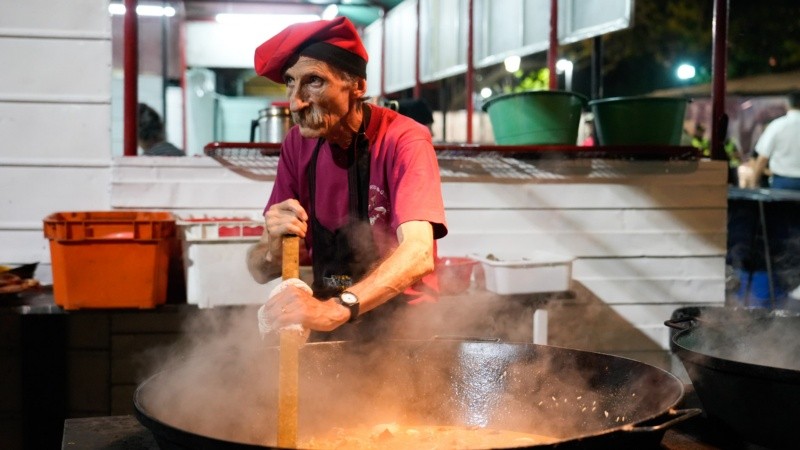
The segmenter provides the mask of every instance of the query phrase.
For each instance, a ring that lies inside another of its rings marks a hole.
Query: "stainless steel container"
[[[293,124],[289,107],[272,105],[260,111],[258,119],[252,121],[251,125],[250,142],[257,142],[281,143]]]

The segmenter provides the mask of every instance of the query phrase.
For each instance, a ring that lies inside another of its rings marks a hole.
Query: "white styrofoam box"
[[[571,277],[571,268],[574,257],[543,251],[533,251],[523,254],[509,254],[473,255],[472,257],[481,262],[485,276],[485,284],[488,291],[503,295],[544,292],[559,292],[568,290]]]
[[[176,223],[181,231],[187,292],[187,303],[199,305],[200,309],[223,305],[261,304],[267,300],[271,288],[256,282],[247,270],[246,257],[248,249],[258,241],[263,231],[263,220],[247,220],[225,219],[217,220],[197,219],[195,220],[178,220]]]

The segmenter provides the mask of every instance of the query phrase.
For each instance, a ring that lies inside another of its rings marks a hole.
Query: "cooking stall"
[[[570,349],[587,349],[591,356],[597,350],[625,355],[627,351],[639,357],[648,352],[648,348],[638,347],[621,348],[618,343],[602,342],[601,318],[597,317],[592,298],[582,297],[587,291],[605,295],[604,300],[624,314],[637,308],[620,297],[614,298],[603,292],[596,266],[593,273],[589,271],[597,256],[627,265],[644,272],[653,259],[669,258],[674,262],[686,263],[693,258],[705,260],[709,257],[702,255],[691,257],[686,254],[690,247],[697,250],[696,243],[704,240],[707,228],[697,223],[690,227],[680,227],[677,223],[657,222],[669,227],[661,233],[664,239],[671,239],[669,231],[682,230],[679,240],[662,245],[649,238],[653,232],[641,227],[641,221],[632,217],[621,223],[628,223],[631,229],[621,230],[629,240],[651,241],[651,244],[634,249],[652,256],[644,257],[618,252],[623,246],[614,245],[613,230],[605,227],[619,227],[620,221],[614,221],[604,225],[602,219],[587,223],[569,223],[562,220],[552,224],[564,233],[558,239],[544,240],[536,229],[529,237],[522,233],[522,225],[513,233],[510,228],[497,227],[488,230],[484,224],[479,222],[474,224],[474,232],[465,224],[481,214],[474,209],[476,192],[495,191],[485,206],[487,215],[495,215],[508,208],[533,209],[558,209],[559,213],[569,215],[569,209],[578,208],[585,214],[584,206],[574,203],[583,198],[599,210],[615,215],[629,208],[631,199],[646,192],[646,196],[638,201],[644,206],[632,214],[642,214],[643,218],[654,213],[661,217],[659,210],[669,210],[669,214],[675,214],[698,202],[707,202],[705,208],[716,208],[723,212],[710,222],[724,231],[724,214],[727,189],[721,181],[725,178],[725,164],[697,159],[691,148],[646,149],[649,153],[642,155],[630,149],[598,148],[582,154],[587,149],[555,147],[541,147],[537,153],[529,149],[516,148],[502,149],[491,147],[477,149],[471,146],[451,146],[438,149],[440,158],[449,217],[459,217],[460,194],[470,197],[470,210],[463,220],[457,220],[453,236],[458,245],[451,247],[443,240],[441,250],[443,254],[450,254],[485,251],[487,241],[496,250],[502,250],[501,245],[516,245],[529,239],[554,250],[564,252],[566,248],[574,255],[579,255],[573,267],[572,295],[550,297],[530,305],[524,318],[519,313],[520,321],[530,328],[532,312],[537,308],[545,308],[550,314],[550,332],[548,343]],[[247,192],[247,186],[257,187],[261,184],[274,168],[274,146],[259,144],[221,144],[209,145],[209,153],[218,161],[197,161],[204,171],[216,173],[221,183],[208,187],[208,193],[221,188],[233,179],[237,180],[236,190],[240,195]],[[68,420],[65,429],[65,436],[75,443],[94,435],[99,427],[107,427],[115,442],[124,442],[128,439],[139,442],[149,436],[145,431],[152,431],[163,436],[181,435],[188,429],[190,435],[201,434],[189,424],[177,424],[170,419],[172,414],[155,412],[144,399],[140,405],[139,420],[132,415],[113,418],[106,417]],[[708,419],[696,416],[679,423],[663,426],[671,421],[661,416],[658,422],[643,421],[642,427],[655,427],[650,438],[656,441],[648,443],[651,447],[670,448],[728,448],[732,445],[745,445]],[[404,345],[419,345],[435,353],[446,347],[450,352],[459,349],[468,355],[496,358],[496,354],[484,350],[498,345],[500,356],[516,355],[505,372],[521,383],[533,382],[528,373],[537,371],[536,366],[518,365],[517,356],[530,363],[549,350],[541,350],[535,345],[486,342],[459,343],[434,341],[420,344],[406,343],[391,351],[410,352]],[[179,198],[191,198],[181,193],[184,184],[179,181],[185,174],[186,162],[176,166],[172,175],[161,167],[158,179],[142,180],[143,166],[149,163],[136,160],[119,167],[118,171],[136,170],[137,176],[136,183],[154,184],[155,191],[147,201],[165,197],[166,191]],[[485,291],[479,286],[471,286],[471,290],[453,298],[444,299],[443,304],[449,305],[451,313],[468,309],[485,316],[480,307]],[[690,385],[680,384],[680,390],[687,389],[685,395],[667,394],[664,402],[654,412],[657,417],[664,411],[681,410],[701,406]],[[469,382],[458,374],[448,372],[446,378],[452,380],[465,391],[490,402],[493,397],[474,385],[475,391],[470,391]],[[582,445],[592,446],[593,440],[585,441],[586,437],[599,439],[603,434],[614,434],[619,430],[614,421],[609,428],[600,427],[588,436],[580,434]],[[580,337],[564,333],[564,328],[581,328],[601,341],[591,344]],[[617,336],[623,335],[622,340],[643,342],[641,333],[628,325],[626,330],[617,330]],[[515,411],[510,415],[527,417],[544,399],[529,399],[523,413]],[[135,192],[123,182],[118,186],[117,199],[132,198],[126,192]],[[724,245],[714,239],[715,244],[707,243],[717,254],[716,258],[724,257]],[[696,195],[676,195],[676,189],[688,183]],[[504,379],[501,373],[476,374],[490,381],[499,382]],[[456,405],[471,405],[467,398],[449,398],[444,404]],[[566,398],[568,404],[599,393],[582,393]],[[593,242],[591,246],[585,246],[587,242],[576,242],[575,236],[588,234]],[[668,303],[661,306],[653,304],[649,306],[664,308],[667,317],[678,305]],[[557,187],[561,204],[548,195],[548,187]],[[524,301],[520,296],[504,296],[499,301],[506,303]],[[578,356],[568,351],[558,359],[576,362],[572,357]],[[510,341],[530,340],[532,333],[523,337],[511,336]],[[693,245],[681,249],[677,242],[691,240]],[[425,405],[415,405],[431,414],[445,414],[441,411],[430,411]],[[668,377],[657,384],[670,386],[674,380]],[[679,291],[674,288],[664,296],[673,298]],[[615,193],[624,197],[624,201],[615,200],[615,196],[601,193]],[[480,155],[471,154],[468,159],[463,159],[464,153],[483,151]],[[697,299],[688,291],[684,297],[690,302]],[[574,405],[580,410],[585,407],[590,411],[592,406],[590,401],[587,405]],[[463,250],[465,242],[472,242],[472,250]],[[588,198],[582,194],[587,189],[596,194]],[[398,395],[381,391],[378,397]],[[446,357],[439,355],[433,359],[451,361]],[[661,323],[656,323],[660,330],[669,330]],[[458,367],[460,363],[452,362],[447,367]],[[262,195],[260,186],[253,195]],[[508,400],[505,394],[496,393],[504,400]],[[605,273],[605,278],[613,277],[614,273]],[[620,363],[624,361],[613,359],[607,362]],[[201,383],[205,383],[206,377],[200,374]],[[679,254],[667,258],[670,251]],[[140,420],[149,425],[147,429],[143,427]],[[310,380],[320,376],[309,374]],[[510,233],[514,239],[505,241]],[[466,416],[469,411],[457,411]],[[659,444],[660,432],[665,432]],[[631,373],[630,367],[622,372]],[[617,326],[620,322],[615,322],[609,326]],[[408,356],[393,359],[405,360]],[[517,391],[512,398],[520,397]],[[345,380],[349,375],[341,373]],[[519,386],[512,389],[527,389]],[[745,448],[760,448],[753,445]],[[484,337],[498,337],[490,334]],[[314,409],[313,402],[308,407]],[[614,282],[625,282],[621,279]]]
[[[626,274],[602,272],[603,260],[623,264],[640,274],[638,283],[653,283],[644,278],[664,278],[664,272],[647,274],[655,259],[685,264],[710,260],[705,254],[690,255],[700,248],[715,252],[714,260],[724,255],[724,190],[712,186],[721,184],[725,171],[721,163],[699,160],[690,148],[667,148],[634,158],[638,151],[615,149],[606,154],[579,148],[543,147],[537,154],[519,155],[528,149],[512,148],[514,154],[495,147],[479,148],[459,146],[439,149],[448,213],[453,229],[453,245],[442,240],[441,255],[456,255],[538,245],[543,249],[580,256],[573,264],[571,293],[543,298],[524,296],[493,296],[477,284],[467,292],[441,299],[447,313],[435,315],[452,319],[457,312],[471,312],[484,318],[507,307],[525,332],[510,334],[508,324],[476,324],[442,333],[502,340],[498,342],[466,343],[466,351],[483,355],[480,349],[498,347],[531,363],[539,347],[510,343],[533,341],[532,317],[537,308],[549,312],[549,344],[576,350],[570,356],[609,352],[644,359],[667,355],[649,336],[660,336],[663,320],[676,306],[675,295],[694,303],[692,294],[673,287],[663,295],[663,305],[650,295],[650,307],[665,311],[636,327],[622,318],[642,308],[625,298],[602,290],[611,283],[637,283]],[[231,149],[222,144],[209,147],[214,159],[179,159],[169,163],[135,159],[121,160],[116,167],[115,204],[137,209],[146,204],[158,210],[178,198],[177,211],[212,211],[217,199],[226,199],[228,207],[243,207],[262,198],[269,182],[253,178],[269,177],[275,161],[274,146],[248,144]],[[130,403],[135,389],[144,379],[132,377],[120,391],[128,394],[113,410],[122,416],[69,419],[65,425],[65,438],[72,443],[110,433],[117,443],[143,438],[142,428],[134,418]],[[662,377],[671,390],[642,420],[678,408],[684,386],[662,372],[634,363],[635,367]],[[172,316],[176,308],[204,314],[223,308],[195,309],[190,305],[168,305],[155,311],[119,313],[112,318],[112,324],[146,315],[153,331],[161,329],[157,316]],[[702,205],[723,211],[689,227],[668,217],[687,209],[687,205]],[[534,221],[561,231],[559,239],[545,239],[553,229],[531,229],[528,214],[547,218]],[[509,371],[521,381],[532,380],[525,373],[536,368],[510,362]],[[651,221],[661,227],[667,243],[651,240],[653,231],[642,225]],[[599,434],[625,427],[616,422],[618,415],[608,425],[593,429]],[[666,431],[669,418],[660,417],[658,422],[640,424]],[[709,242],[705,224],[713,224],[719,230]],[[637,249],[620,243],[621,237],[642,243]],[[488,227],[482,220],[497,220],[499,214],[503,225]],[[457,344],[435,342],[430,347],[458,348]],[[70,311],[67,318],[85,317],[90,312]],[[210,183],[186,183],[200,175]],[[568,398],[569,402],[591,395],[584,392]],[[678,188],[698,195],[676,195]],[[121,344],[120,337],[110,339],[112,346]],[[625,221],[603,219],[628,215]],[[595,220],[576,220],[587,213]],[[630,212],[632,201],[642,207]],[[532,407],[544,400],[531,398]],[[527,302],[524,309],[510,307]],[[568,334],[570,327],[582,331]],[[523,221],[513,216],[523,214]]]
[[[668,366],[666,329],[661,322],[678,306],[696,303],[721,304],[724,284],[721,268],[725,252],[725,163],[700,159],[687,148],[599,148],[595,151],[578,148],[541,148],[528,152],[521,149],[466,145],[439,148],[448,215],[457,230],[442,243],[442,254],[482,253],[520,247],[541,248],[574,256],[571,293],[547,298],[493,297],[493,306],[529,302],[524,314],[516,315],[525,325],[525,338],[501,336],[510,341],[530,341],[532,314],[544,308],[550,315],[549,347],[505,342],[433,342],[427,346],[436,359],[449,360],[439,352],[478,356],[466,363],[480,362],[486,356],[508,370],[503,374],[481,372],[475,364],[465,364],[473,372],[454,373],[455,385],[469,395],[444,397],[449,404],[502,400],[508,405],[507,391],[490,389],[501,379],[508,378],[513,398],[532,381],[527,372],[540,370],[532,362],[549,353],[560,356],[567,364],[601,366],[606,363],[668,387],[665,395],[649,396],[654,402],[625,416],[603,409],[603,419],[571,436],[590,445],[605,438],[642,439],[654,447],[664,431],[661,445],[669,448],[730,447],[732,438],[692,413],[677,414],[675,410],[698,406],[690,390],[686,397],[672,376],[635,360]],[[117,209],[152,208],[187,213],[253,212],[263,202],[268,182],[270,155],[249,150],[209,152],[212,157],[177,161],[123,159],[112,162],[111,207]],[[139,403],[141,417],[135,420],[130,402],[137,388],[156,385],[130,375],[116,390],[109,416],[66,420],[63,447],[85,444],[88,449],[107,438],[109,445],[153,445],[153,432],[180,433],[184,425],[158,425],[164,418],[145,401]],[[560,399],[564,404],[593,396],[610,397],[613,405],[626,405],[614,395],[643,395],[639,389],[628,390],[637,380],[599,376],[598,388]],[[141,324],[161,314],[197,309],[184,305],[149,311],[115,315],[109,319],[123,329],[129,318],[140,322],[136,327],[157,335],[160,330]],[[485,292],[443,300],[449,311],[478,310]],[[521,397],[527,401],[503,420],[530,420],[532,406],[545,406],[546,399]],[[40,315],[63,314],[57,309],[22,308],[25,314]],[[439,411],[421,408],[431,415],[475,412],[468,408]],[[414,357],[407,344],[398,346],[393,355]],[[67,312],[68,320],[88,317],[84,311]],[[118,337],[109,339],[112,351],[126,342]],[[605,353],[635,357],[633,361],[616,357],[606,358]],[[125,371],[110,370],[112,381]],[[577,404],[591,412],[593,404]],[[329,354],[310,357],[326,361]],[[606,333],[613,327],[623,333]],[[637,421],[636,426],[619,422]]]

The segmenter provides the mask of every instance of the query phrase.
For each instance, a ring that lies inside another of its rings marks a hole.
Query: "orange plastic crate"
[[[175,217],[168,212],[130,211],[92,211],[88,212],[58,212],[50,215],[44,219],[44,236],[49,239],[53,274],[54,303],[68,310],[87,308],[153,308],[166,302],[166,298],[171,241],[176,237]]]

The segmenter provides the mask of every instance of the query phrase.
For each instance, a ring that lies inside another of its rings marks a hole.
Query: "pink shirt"
[[[371,161],[368,212],[375,240],[381,256],[387,255],[398,245],[396,231],[400,224],[409,221],[429,221],[433,226],[434,238],[439,239],[447,234],[438,163],[432,144],[429,130],[413,120],[386,108],[370,105],[372,112],[366,135],[369,140]],[[301,136],[297,127],[292,127],[283,143],[274,186],[266,208],[290,198],[298,199],[307,212],[311,209],[307,171],[318,139],[306,139]],[[339,229],[348,219],[348,184],[347,169],[338,165],[334,159],[330,145],[326,141],[319,150],[316,174],[316,200],[315,211],[318,222],[330,230]],[[420,281],[429,288],[417,285],[405,293],[415,296],[430,290],[438,291],[438,283],[434,273]],[[313,238],[309,227],[305,245],[310,249]],[[412,303],[433,299],[427,295],[423,295]]]

